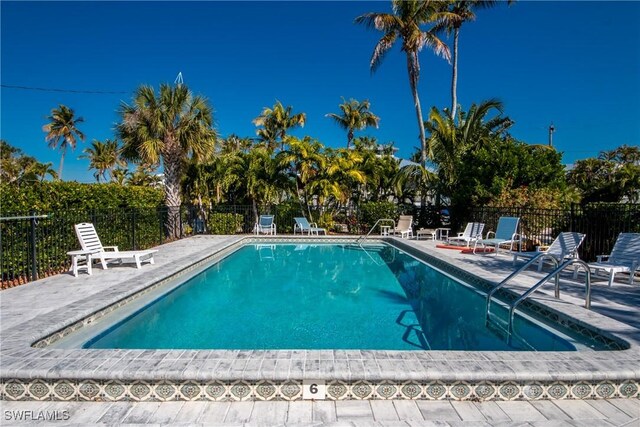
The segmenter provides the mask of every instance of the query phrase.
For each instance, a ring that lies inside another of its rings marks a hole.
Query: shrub
[[[244,215],[231,213],[211,213],[208,219],[207,224],[208,232],[211,234],[228,235],[242,232],[243,216]]]
[[[367,231],[380,219],[387,218],[397,220],[399,213],[397,205],[391,202],[381,201],[383,202],[368,202],[360,205],[360,225]]]

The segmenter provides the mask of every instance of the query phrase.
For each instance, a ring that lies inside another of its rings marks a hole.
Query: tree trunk
[[[181,163],[180,161],[179,148],[170,151],[163,157],[164,163],[165,186],[164,184],[165,202],[168,209],[168,215],[166,224],[167,236],[171,239],[176,239],[180,238],[180,215],[181,197],[180,174]]]
[[[58,173],[58,179],[61,180],[62,180],[62,174],[64,159],[66,151],[66,147],[65,145],[62,149],[61,154],[61,158]]]
[[[455,28],[454,33],[453,53],[452,80],[451,94],[452,98],[452,102],[451,115],[453,121],[455,118],[457,107],[457,77],[458,69],[457,71],[458,63],[458,44],[459,28]]]
[[[347,149],[351,148],[350,147],[350,145],[354,137],[354,133],[353,129],[349,129],[347,137],[348,137]]]
[[[417,118],[419,126],[421,147],[421,164],[426,167],[427,153],[427,149],[425,131],[421,107],[417,89],[418,79],[418,71],[413,64],[417,64],[418,59],[416,53],[407,52],[407,64],[410,84],[415,105]]]

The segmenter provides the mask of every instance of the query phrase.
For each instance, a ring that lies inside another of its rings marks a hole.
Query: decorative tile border
[[[254,383],[245,381],[213,381],[207,382],[191,381],[132,381],[110,380],[105,381],[83,380],[11,380],[1,383],[2,400],[105,401],[207,401],[302,400],[302,381],[275,382],[263,380]],[[493,382],[482,381],[476,382],[465,381],[447,382],[436,381],[422,382],[397,382],[386,380],[380,382],[364,381],[346,382],[333,380],[326,384],[326,400],[375,400],[397,399],[420,400],[465,400],[469,401],[508,400],[530,400],[639,398],[640,384],[636,381],[613,382],[609,381],[590,382],[586,381],[572,382],[523,382],[515,381]]]

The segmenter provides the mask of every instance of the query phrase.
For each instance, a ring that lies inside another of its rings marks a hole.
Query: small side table
[[[88,274],[92,276],[92,255],[99,252],[95,250],[75,250],[67,252],[67,255],[71,256],[72,263],[71,270],[75,278],[76,276],[77,278],[79,269],[85,268]],[[79,260],[81,262],[84,257],[84,264],[79,264]]]
[[[436,239],[439,240],[444,240],[448,239],[449,235],[450,228],[437,228],[436,231]]]
[[[383,236],[388,236],[390,232],[391,228],[391,226],[381,225],[380,228],[380,234]]]
[[[420,240],[422,236],[426,236],[432,240],[435,240],[436,235],[436,231],[434,229],[430,229],[420,228],[416,233],[416,240]]]

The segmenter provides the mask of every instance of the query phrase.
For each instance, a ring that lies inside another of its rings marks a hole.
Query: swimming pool
[[[311,243],[297,244],[263,243],[246,245],[172,290],[83,341],[82,348],[160,349],[362,349],[385,350],[503,350],[570,351],[589,348],[600,349],[597,344],[559,329],[553,329],[529,316],[516,316],[515,334],[510,341],[500,328],[485,322],[485,301],[483,293],[387,244],[364,245]],[[497,316],[507,317],[497,307]]]

